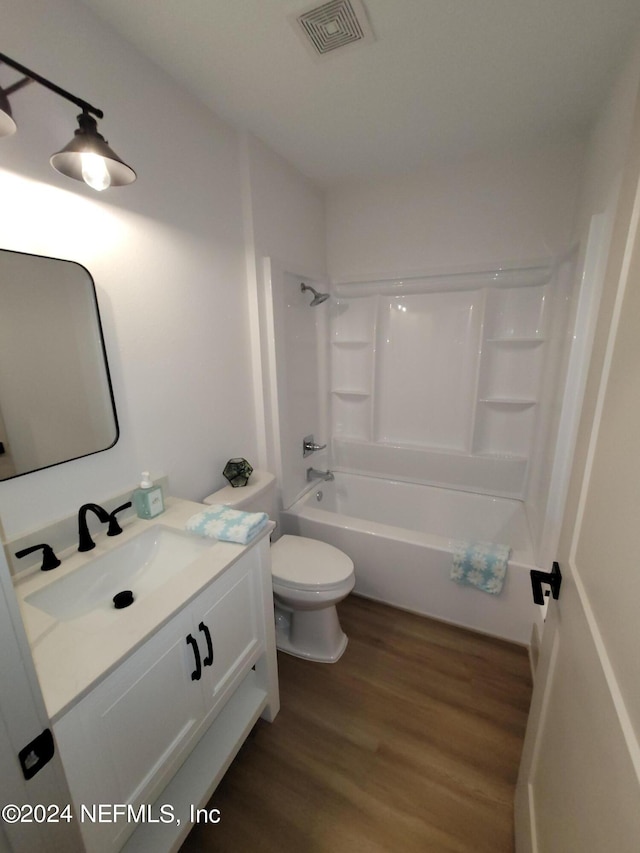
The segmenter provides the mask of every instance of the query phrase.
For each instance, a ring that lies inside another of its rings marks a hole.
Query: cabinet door
[[[203,664],[207,662],[209,654],[212,658],[211,664],[203,666],[202,685],[208,718],[212,717],[260,655],[262,648],[258,624],[257,596],[254,558],[248,555],[240,560],[208,590],[197,599],[194,606],[194,628],[197,633]]]
[[[193,744],[192,739],[204,715],[203,695],[199,684],[190,677],[195,668],[194,647],[186,641],[192,630],[191,612],[187,610],[172,620],[63,717],[54,727],[64,765],[77,808],[82,804],[139,804],[152,802],[184,759]],[[136,827],[123,816],[116,823],[83,821],[81,827],[88,851],[118,850]]]

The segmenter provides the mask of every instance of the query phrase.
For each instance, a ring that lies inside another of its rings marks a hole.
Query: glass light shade
[[[11,108],[6,94],[0,88],[0,137],[11,136],[16,130],[16,124],[12,117]]]
[[[116,155],[98,131],[95,119],[86,112],[78,116],[79,128],[74,132],[74,137],[65,147],[50,158],[51,165],[60,173],[77,180],[84,181],[95,189],[101,190],[111,186],[119,186],[129,184],[136,180],[136,173]]]

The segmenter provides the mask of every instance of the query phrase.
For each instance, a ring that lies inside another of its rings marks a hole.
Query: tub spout
[[[334,474],[330,470],[322,471],[309,467],[306,472],[306,478],[308,482],[312,481],[316,479],[321,479],[326,481],[330,481],[334,480]]]

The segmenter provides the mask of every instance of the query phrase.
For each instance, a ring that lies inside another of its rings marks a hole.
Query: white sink
[[[212,540],[197,538],[192,535],[159,525],[154,526],[96,558],[62,578],[25,597],[25,601],[61,621],[68,621],[85,615],[96,610],[112,609],[116,613],[112,599],[117,593],[127,590],[132,592],[135,601],[155,590],[195,560],[202,552],[214,544]]]

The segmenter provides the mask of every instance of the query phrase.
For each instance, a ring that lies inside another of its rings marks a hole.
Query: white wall
[[[247,277],[249,284],[255,387],[256,416],[264,442],[259,449],[259,464],[277,474],[285,504],[305,486],[301,442],[305,434],[314,433],[318,440],[326,440],[326,414],[319,405],[324,380],[322,374],[324,360],[317,355],[326,344],[326,325],[317,326],[318,319],[325,316],[326,304],[312,311],[306,307],[310,299],[299,292],[299,280],[304,280],[321,288],[326,284],[325,214],[323,191],[255,137],[245,134],[242,143],[243,162],[245,225],[247,245]]]
[[[605,243],[602,248],[601,277],[597,284],[602,293],[597,294],[599,312],[597,329],[590,329],[593,338],[593,347],[587,375],[581,377],[585,387],[580,430],[574,424],[574,435],[576,470],[583,470],[594,414],[596,409],[600,379],[619,280],[624,260],[628,229],[635,200],[640,164],[640,39],[638,36],[624,61],[609,95],[592,130],[587,149],[585,179],[576,227],[579,234],[588,228],[592,216],[601,215],[607,223]],[[581,487],[581,481],[575,477],[568,490],[568,506],[573,514],[578,506],[577,495]],[[564,530],[573,531],[572,518],[564,518]],[[556,520],[557,536],[562,515]]]
[[[438,165],[404,176],[330,188],[327,195],[327,233],[328,269],[333,281],[388,273],[394,275],[456,267],[488,265],[551,257],[570,246],[582,171],[583,145],[579,139],[570,139],[543,148]]]
[[[629,150],[640,81],[640,36],[632,45],[628,55],[622,58],[623,62],[608,97],[603,104],[589,137],[585,157],[585,174],[576,224],[576,231],[578,238],[585,233],[594,214],[606,212],[608,208],[615,206],[620,189],[620,184],[629,155]]]
[[[277,257],[291,269],[322,277],[326,272],[325,219],[324,195],[321,189],[253,135],[243,134],[243,165],[247,173],[253,246],[258,264],[263,256]]]
[[[133,486],[142,469],[169,474],[172,493],[197,500],[222,484],[221,470],[228,457],[256,455],[256,439],[247,301],[240,162],[237,133],[194,101],[76,0],[55,0],[55,11],[47,0],[21,0],[19,4],[2,2],[3,51],[106,112],[100,128],[120,156],[137,170],[138,182],[100,195],[52,171],[47,159],[73,136],[77,108],[35,84],[11,97],[19,133],[0,142],[0,246],[79,261],[91,271],[96,283],[121,430],[120,442],[110,451],[0,484],[0,518],[9,537],[73,512],[84,502],[109,496]],[[7,86],[15,77],[3,66],[0,79]]]
[[[564,307],[567,318],[564,330],[564,363],[559,373],[561,377],[566,373],[566,381],[559,385],[559,395],[551,403],[551,416],[538,447],[531,473],[527,506],[530,522],[540,544],[539,564],[548,566],[556,557],[563,518],[590,361],[599,365],[603,356],[604,339],[595,335],[599,311],[604,318],[611,315],[613,289],[601,299],[610,259],[622,250],[611,242],[616,220],[623,222],[622,233],[626,234],[631,201],[621,193],[624,172],[632,149],[631,135],[640,78],[640,39],[624,60],[612,87],[587,138],[584,176],[575,224],[574,240],[578,248],[573,261],[575,283]],[[595,400],[587,396],[586,407],[593,407]],[[578,447],[578,453],[583,454],[586,449]],[[626,192],[633,192],[633,187],[626,187]],[[606,328],[606,319],[600,329]]]

